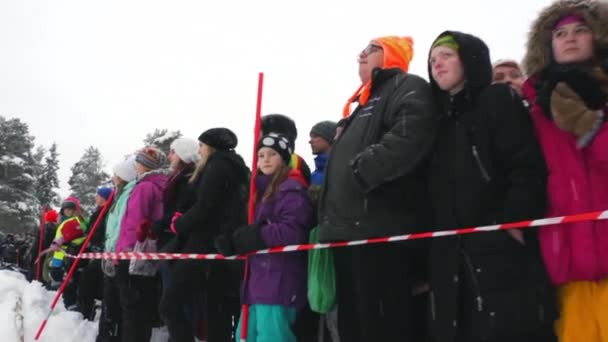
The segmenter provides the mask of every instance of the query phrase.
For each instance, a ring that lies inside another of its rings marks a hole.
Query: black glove
[[[267,247],[261,236],[261,226],[258,224],[253,224],[238,228],[232,235],[232,239],[235,250],[237,254],[245,254],[254,251],[267,248]]]
[[[231,239],[223,235],[220,235],[215,238],[214,242],[214,246],[218,253],[219,253],[225,256],[232,256],[236,254],[236,252],[233,244]]]
[[[604,48],[599,50],[598,54],[600,61],[600,65],[604,72],[608,73],[608,48]]]
[[[154,221],[151,226],[150,231],[152,235],[158,237],[163,233],[165,232],[165,231],[161,222],[162,221]]]
[[[563,82],[570,86],[582,99],[587,107],[592,110],[598,110],[604,107],[608,99],[608,95],[603,93],[599,83],[588,71],[579,66],[573,65],[555,65],[550,68],[549,75],[549,85],[551,92],[558,82]]]

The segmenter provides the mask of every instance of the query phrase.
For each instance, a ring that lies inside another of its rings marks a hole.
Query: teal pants
[[[296,317],[296,308],[279,305],[260,305],[251,305],[249,308],[249,316],[246,342],[296,342],[296,338],[292,330]],[[236,341],[240,341],[241,334],[242,314],[236,332]]]

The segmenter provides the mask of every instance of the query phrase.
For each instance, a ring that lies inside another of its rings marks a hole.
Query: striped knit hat
[[[150,170],[155,170],[166,166],[167,162],[167,158],[165,153],[156,148],[152,147],[147,147],[137,152],[135,160],[138,163],[142,165]]]

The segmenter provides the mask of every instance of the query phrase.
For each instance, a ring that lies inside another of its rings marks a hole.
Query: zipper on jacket
[[[482,299],[479,283],[477,278],[475,274],[474,268],[470,258],[466,252],[462,249],[462,253],[466,267],[470,274],[472,282],[474,293],[475,291],[475,300],[478,312],[483,311],[483,297]]]
[[[367,213],[368,209],[368,200],[367,196],[364,196],[363,201],[363,212],[366,213]]]
[[[543,305],[538,305],[538,310],[539,320],[540,322],[544,322],[545,320],[545,314]]]
[[[434,292],[432,291],[431,290],[429,296],[430,302],[431,318],[434,322],[436,319],[436,314],[435,301]]]
[[[483,164],[479,155],[479,153],[476,145],[472,145],[472,153],[476,162],[477,165],[481,173],[482,177],[483,180],[487,183],[491,182],[491,178],[489,174]]]

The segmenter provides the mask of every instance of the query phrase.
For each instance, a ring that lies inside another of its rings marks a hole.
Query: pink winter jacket
[[[608,209],[608,123],[604,123],[597,135],[586,147],[579,150],[576,146],[576,139],[573,135],[558,128],[543,112],[540,106],[536,104],[536,92],[531,79],[524,86],[524,94],[529,103],[534,104],[531,113],[536,133],[543,150],[549,172],[547,184],[548,199],[547,216],[549,217],[583,213]],[[539,229],[539,238],[546,268],[553,283],[559,285],[574,281],[595,281],[608,277],[608,220],[601,220],[549,226]]]
[[[116,244],[116,252],[130,251],[134,247],[136,240],[136,231],[140,224],[146,220],[153,221],[159,220],[163,214],[163,191],[167,180],[167,176],[161,172],[152,171],[139,180],[133,189],[128,199],[127,206],[123,217],[121,221],[119,237]]]

